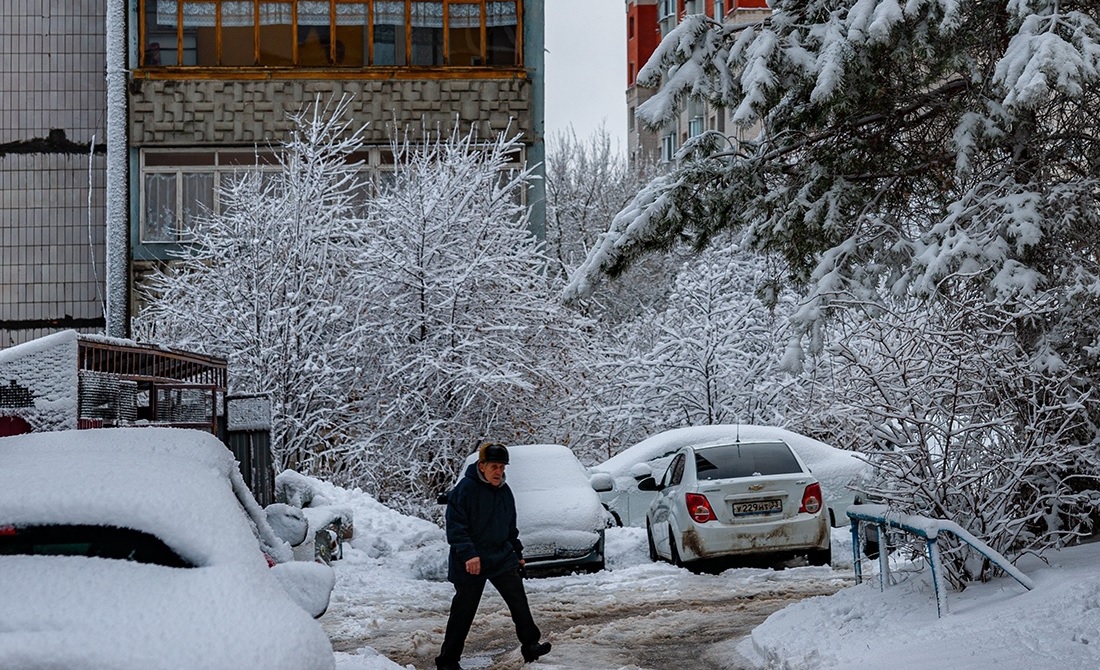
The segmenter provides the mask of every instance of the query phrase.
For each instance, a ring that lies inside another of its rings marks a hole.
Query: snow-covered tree
[[[1009,556],[1065,544],[1091,532],[1100,492],[1094,473],[1100,472],[1099,438],[1090,415],[1099,403],[1091,388],[1082,387],[1080,378],[1021,349],[1012,331],[1014,318],[994,305],[972,300],[947,300],[930,305],[911,302],[860,320],[853,309],[830,349],[842,398],[851,415],[846,442],[862,445],[878,468],[879,476],[866,490],[874,499],[904,510],[957,521],[989,545]],[[945,552],[945,573],[956,586],[991,575],[993,565],[963,544]]]
[[[575,133],[555,135],[548,140],[545,174],[546,186],[546,252],[552,260],[551,271],[565,279],[577,269],[616,215],[657,172],[659,166],[650,162],[642,162],[632,167],[612,143],[609,133],[602,127],[588,137],[581,140]],[[585,307],[592,317],[612,326],[636,317],[647,309],[659,308],[667,296],[682,259],[651,255],[600,294],[593,296]]]
[[[761,129],[756,140],[740,143],[711,132],[686,143],[677,168],[652,182],[622,211],[572,280],[568,295],[586,294],[601,273],[617,273],[647,251],[666,248],[685,237],[702,246],[719,230],[744,228],[752,245],[784,256],[795,279],[811,283],[812,297],[801,316],[816,319],[831,293],[939,293],[961,278],[1009,304],[1045,290],[1058,291],[1066,305],[1095,307],[1099,274],[1095,266],[1100,190],[1096,176],[1100,155],[1100,31],[1097,4],[1083,0],[775,0],[770,18],[758,24],[723,26],[701,16],[691,16],[666,37],[640,74],[640,84],[662,86],[637,112],[643,120],[658,125],[672,120],[685,97],[697,96],[730,110],[734,123]],[[1051,345],[1100,343],[1097,330],[1061,332],[1057,320],[1035,333],[1036,340],[1055,336]],[[1062,347],[1061,354],[1075,356],[1074,347]]]
[[[325,105],[319,103],[291,119],[293,128],[274,169],[264,169],[259,163],[238,173],[220,188],[221,209],[200,217],[178,259],[154,271],[148,278],[148,300],[133,322],[134,337],[227,357],[229,364],[231,392],[270,392],[274,410],[274,453],[282,467],[303,467],[314,455],[345,441],[358,416],[359,373],[357,355],[368,336],[361,311],[363,299],[349,275],[363,246],[363,232],[355,214],[356,194],[361,187],[357,166],[348,159],[360,144],[357,132],[341,119],[348,100]]]
[[[530,232],[524,198],[531,172],[512,163],[521,150],[518,140],[502,136],[485,143],[472,134],[437,139],[425,145],[400,144],[394,148],[397,159],[392,182],[367,202],[365,226],[370,238],[364,258],[349,281],[367,289],[371,355],[362,371],[361,394],[370,411],[364,413],[361,439],[340,455],[346,476],[388,496],[399,493],[423,500],[450,486],[464,457],[486,439],[510,443],[553,441],[552,426],[562,414],[556,408],[567,391],[570,348],[577,331],[573,315],[561,308],[547,271],[549,261]]]
[[[795,382],[779,368],[787,342],[787,317],[795,308],[792,294],[776,295],[761,257],[729,246],[706,251],[685,265],[676,277],[664,309],[650,311],[616,329],[594,367],[597,375],[591,387],[599,393],[599,400],[590,407],[606,430],[613,429],[593,451],[605,458],[610,454],[598,450],[626,446],[659,431],[681,426],[729,423],[785,424],[787,419],[790,385]]]

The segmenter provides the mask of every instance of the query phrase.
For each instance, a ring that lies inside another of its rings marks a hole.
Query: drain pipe
[[[106,183],[106,306],[105,310],[106,336],[126,339],[129,335],[129,224],[127,115],[127,13],[126,0],[108,0],[106,20],[107,150]]]

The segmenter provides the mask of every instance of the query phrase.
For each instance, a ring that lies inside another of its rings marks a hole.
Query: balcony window
[[[188,67],[345,68],[420,66],[444,67],[515,66],[520,64],[522,0],[141,0],[141,62],[144,69]]]

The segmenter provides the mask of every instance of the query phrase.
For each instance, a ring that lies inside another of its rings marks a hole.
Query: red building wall
[[[657,8],[656,4],[644,5],[639,5],[632,3],[627,6],[627,87],[635,86],[638,71],[648,60],[656,48],[660,40],[660,35],[657,18]]]

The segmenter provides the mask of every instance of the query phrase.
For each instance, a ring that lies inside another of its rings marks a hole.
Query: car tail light
[[[712,508],[706,496],[694,493],[686,493],[686,499],[687,507],[689,514],[694,521],[698,523],[703,523],[717,520]]]
[[[813,483],[806,487],[803,496],[800,511],[802,513],[816,514],[822,507],[822,495],[821,488],[819,483]]]
[[[262,552],[269,568],[273,567],[278,563],[275,559],[266,552]]]
[[[0,525],[0,536],[14,536],[18,533],[14,525]]]

